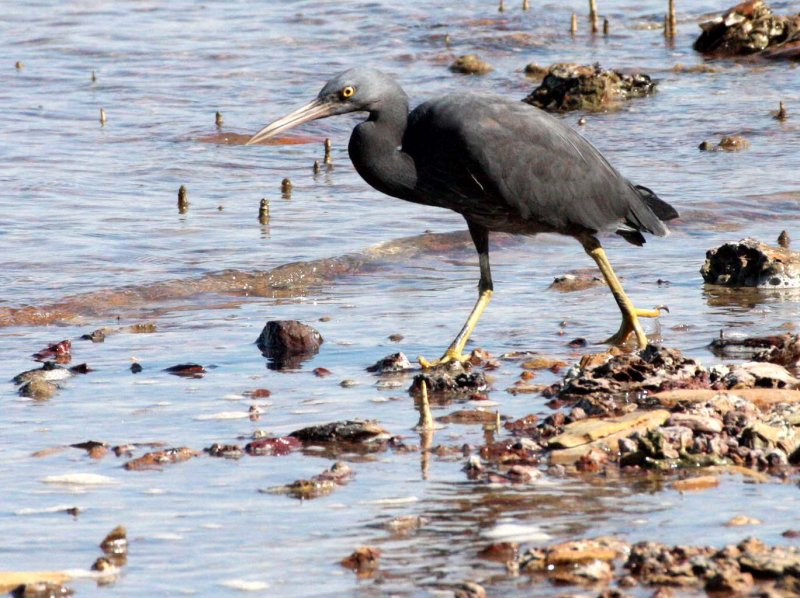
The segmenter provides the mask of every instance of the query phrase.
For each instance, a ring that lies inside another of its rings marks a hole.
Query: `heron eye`
[[[356,89],[352,86],[347,86],[343,88],[341,92],[341,96],[346,99],[352,97],[355,93]]]

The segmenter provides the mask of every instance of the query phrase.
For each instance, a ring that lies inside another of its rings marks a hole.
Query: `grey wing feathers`
[[[621,223],[621,227],[664,235],[668,232],[661,220],[677,216],[672,208],[645,188],[637,189],[608,163],[596,148],[570,128],[544,112],[526,104],[498,97],[476,95],[448,96],[423,105],[411,114],[409,130],[425,131],[424,139],[408,139],[424,155],[427,180],[449,185],[450,192],[463,197],[483,193],[485,203],[501,201],[524,219],[539,222],[557,231],[581,229],[596,231]],[[460,170],[464,176],[453,175]]]

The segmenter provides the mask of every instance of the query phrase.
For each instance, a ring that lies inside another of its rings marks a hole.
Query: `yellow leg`
[[[493,291],[489,289],[486,289],[481,292],[477,301],[462,329],[440,359],[431,362],[422,357],[418,358],[419,363],[425,368],[433,367],[454,361],[465,362],[469,357],[462,354],[463,350],[479,319],[492,297]]]
[[[596,262],[616,301],[622,314],[622,322],[617,333],[605,341],[609,344],[620,345],[625,343],[631,335],[635,335],[639,349],[643,349],[647,346],[648,342],[643,329],[638,319],[640,317],[659,317],[661,308],[647,309],[637,309],[626,295],[601,245],[594,237],[582,240],[585,251]]]

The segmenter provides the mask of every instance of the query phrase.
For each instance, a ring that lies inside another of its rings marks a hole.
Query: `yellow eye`
[[[349,98],[354,95],[356,90],[355,87],[351,86],[347,86],[342,89],[341,94],[342,98]]]

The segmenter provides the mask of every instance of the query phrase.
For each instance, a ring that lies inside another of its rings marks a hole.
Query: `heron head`
[[[327,82],[314,100],[264,127],[247,141],[246,145],[255,144],[270,138],[282,132],[309,121],[350,112],[375,112],[389,99],[400,99],[407,104],[405,93],[391,77],[375,69],[360,67],[347,70],[337,75]]]

